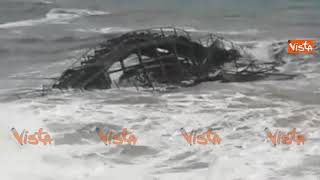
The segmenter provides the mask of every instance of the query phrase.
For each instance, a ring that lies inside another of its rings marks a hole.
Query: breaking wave
[[[74,31],[80,32],[91,33],[110,34],[108,33],[123,33],[128,32],[133,30],[130,28],[114,27],[103,27],[101,28],[79,28]]]
[[[56,23],[61,24],[68,23],[70,20],[82,17],[89,16],[95,16],[112,14],[109,12],[92,10],[84,9],[72,9],[54,8],[49,11],[44,18],[34,19],[19,21],[0,24],[0,28],[5,29],[20,27],[33,26],[46,23],[51,24],[49,23],[56,24]]]

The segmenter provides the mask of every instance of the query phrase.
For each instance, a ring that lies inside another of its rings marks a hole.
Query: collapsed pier
[[[186,86],[192,86],[204,81],[239,82],[258,80],[272,77],[277,80],[294,78],[294,75],[279,74],[276,67],[280,64],[276,62],[260,63],[246,55],[237,46],[221,37],[210,34],[197,39],[193,39],[190,33],[182,29],[164,27],[162,28],[154,28],[129,32],[114,38],[109,39],[99,45],[86,53],[69,68],[63,72],[54,84],[52,88],[66,89],[70,88],[81,89],[106,89],[111,88],[112,83],[118,86],[125,85],[130,85],[142,87],[153,87],[159,84]],[[110,77],[116,74],[117,79],[115,80]]]

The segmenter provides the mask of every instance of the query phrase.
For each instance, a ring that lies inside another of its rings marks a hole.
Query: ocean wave
[[[104,34],[115,33],[123,33],[128,32],[133,30],[129,28],[115,27],[105,27],[101,28],[81,28],[74,30],[80,32],[98,33]]]
[[[200,29],[193,27],[179,27],[189,32],[204,33],[211,33],[225,35],[255,35],[265,32],[258,29],[251,29],[241,30],[235,31],[237,30],[231,31],[220,31],[212,29]]]
[[[0,28],[5,29],[20,27],[33,26],[41,24],[48,23],[57,24],[66,23],[71,20],[74,19],[86,16],[95,16],[112,14],[109,12],[92,10],[84,9],[72,9],[54,8],[49,11],[44,18],[34,19],[19,21],[0,24]]]
[[[257,29],[246,29],[248,30],[236,31],[220,31],[216,32],[216,33],[228,35],[254,35],[264,32]]]
[[[54,4],[54,2],[46,0],[42,0],[41,2],[40,0],[40,3],[45,4]]]

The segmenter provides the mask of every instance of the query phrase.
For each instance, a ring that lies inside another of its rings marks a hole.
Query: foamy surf
[[[128,32],[132,30],[131,28],[117,27],[104,27],[100,28],[81,28],[74,30],[79,32],[94,33],[106,34],[113,33],[123,33]]]
[[[252,35],[256,35],[260,34],[264,32],[263,30],[255,29],[247,29],[235,31],[231,31],[225,30],[227,31],[221,31],[214,29],[200,29],[195,27],[185,26],[181,26],[180,28],[185,30],[189,32],[192,32],[205,34],[212,33],[222,35]]]
[[[100,11],[91,10],[85,9],[71,9],[55,8],[53,9],[52,9],[47,13],[45,18],[33,19],[7,23],[3,24],[0,24],[0,28],[5,29],[15,28],[20,27],[34,26],[42,24],[62,24],[67,23],[71,20],[82,17],[89,16],[93,16],[106,15],[111,14],[110,12]]]
[[[318,154],[319,148],[316,143],[320,134],[307,120],[315,119],[315,123],[319,123],[319,105],[306,105],[290,100],[283,101],[283,97],[269,96],[268,92],[284,91],[280,86],[277,90],[267,91],[268,85],[251,85],[208,83],[204,83],[198,87],[192,88],[175,93],[161,94],[153,94],[145,92],[137,92],[133,90],[118,90],[98,91],[77,93],[73,92],[11,102],[1,105],[2,126],[1,137],[5,151],[0,157],[2,161],[9,161],[1,167],[10,169],[0,173],[2,178],[17,179],[27,176],[36,179],[57,179],[66,180],[75,177],[80,180],[102,178],[128,179],[163,180],[169,179],[212,180],[218,179],[229,180],[252,180],[259,179],[266,180],[276,176],[278,180],[297,179],[295,172],[300,168],[302,174],[314,168],[312,159],[319,160]],[[35,146],[29,145],[19,146],[10,133],[10,129],[13,125],[19,130],[25,128],[31,130],[41,126],[51,133],[56,143],[51,146]],[[304,145],[295,145],[289,146],[281,145],[274,147],[267,140],[263,128],[268,127],[273,131],[279,128],[287,130],[286,126],[297,127],[308,137]],[[137,134],[138,140],[136,146],[120,145],[105,146],[98,138],[95,131],[96,127],[108,127],[117,130],[125,127]],[[214,128],[222,138],[222,143],[218,145],[189,145],[178,130],[183,127],[188,131],[209,128]],[[316,175],[309,175],[304,179],[311,180],[316,180]],[[304,156],[308,154],[310,158]]]

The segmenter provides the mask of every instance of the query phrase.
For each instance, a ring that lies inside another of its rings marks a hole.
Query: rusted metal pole
[[[133,83],[137,91],[139,92],[139,89],[135,81],[133,81]]]
[[[165,35],[162,28],[160,28],[161,33],[162,37],[165,37]]]
[[[162,76],[163,76],[167,79],[165,80],[168,80],[167,74],[164,65],[163,67],[163,63],[161,59],[160,58],[159,63],[160,67]],[[160,57],[158,51],[158,47],[159,49],[158,44],[156,41],[156,45],[155,49],[157,58]]]
[[[178,35],[175,27],[174,29],[173,27],[174,31],[174,34],[177,38]]]
[[[174,48],[173,46],[174,50],[174,54],[176,58],[178,65],[178,66],[180,70],[181,72],[182,70],[183,76],[185,72],[179,59],[177,48],[176,42],[174,42]]]
[[[210,38],[212,42],[211,41],[212,45],[214,41],[213,38],[212,34],[210,34]]]
[[[120,63],[121,67],[124,74],[126,72],[126,68],[122,59],[121,58]]]
[[[142,60],[141,52],[140,48],[137,52],[137,57],[138,55],[139,62],[143,70],[144,75],[150,86],[154,89],[153,85],[149,77],[146,69]]]
[[[113,82],[120,91],[120,88],[118,84],[114,79]]]

